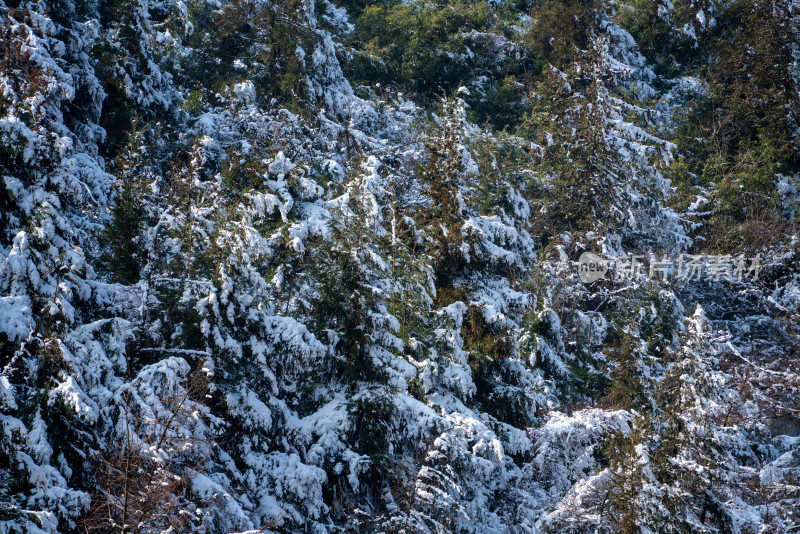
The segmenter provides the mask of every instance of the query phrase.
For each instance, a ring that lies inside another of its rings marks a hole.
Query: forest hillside
[[[792,0],[0,0],[0,534],[81,533],[659,533],[791,533],[800,531],[800,5]]]

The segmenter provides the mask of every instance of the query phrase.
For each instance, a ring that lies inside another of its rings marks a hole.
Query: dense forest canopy
[[[307,533],[791,533],[800,529],[800,3],[781,0],[0,0],[0,533],[302,532]]]

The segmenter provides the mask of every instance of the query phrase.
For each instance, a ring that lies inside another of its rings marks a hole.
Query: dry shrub
[[[163,406],[167,407],[167,414],[158,421],[145,417],[133,406],[130,391],[124,397],[123,430],[107,449],[99,453],[96,463],[97,490],[92,496],[92,506],[79,522],[83,531],[89,533],[116,533],[136,534],[189,531],[195,516],[192,505],[185,495],[193,476],[205,461],[209,445],[208,440],[176,434],[175,429],[191,423],[195,410],[192,401],[204,398],[209,390],[209,382],[202,370],[202,361],[187,380],[181,393],[161,399]]]

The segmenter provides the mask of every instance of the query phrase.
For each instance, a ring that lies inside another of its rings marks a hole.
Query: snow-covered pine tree
[[[89,503],[88,493],[71,489],[85,486],[91,478],[88,456],[94,446],[94,437],[86,428],[97,420],[96,405],[87,395],[62,340],[74,325],[86,320],[94,272],[85,255],[92,247],[91,233],[97,229],[102,209],[109,202],[112,177],[105,172],[96,146],[104,138],[99,123],[103,93],[87,52],[98,38],[96,24],[82,22],[87,13],[70,1],[47,5],[40,3],[2,3],[2,83],[0,172],[3,176],[0,227],[0,289],[2,296],[0,327],[3,337],[2,360],[6,410],[10,408],[20,417],[4,416],[8,432],[3,451],[17,475],[6,482],[7,508],[32,530],[40,516],[39,529],[74,528],[76,518]]]
[[[614,483],[610,491],[611,499],[609,512],[612,523],[625,532],[709,532],[746,530],[751,527],[750,520],[741,517],[745,504],[734,497],[740,474],[732,449],[738,438],[736,429],[728,426],[724,416],[726,404],[734,400],[726,384],[725,376],[713,367],[716,362],[713,349],[709,343],[707,318],[699,305],[687,322],[679,347],[668,352],[664,358],[664,373],[655,386],[656,405],[651,413],[645,412],[635,420],[632,433],[616,437],[610,443],[609,452]]]
[[[699,306],[686,324],[686,333],[680,347],[669,359],[664,376],[657,387],[656,396],[660,411],[653,419],[654,429],[658,436],[652,455],[655,476],[661,481],[664,505],[670,511],[669,528],[677,532],[703,530],[731,530],[732,514],[728,506],[730,488],[736,477],[736,464],[730,454],[731,429],[726,428],[719,417],[727,401],[725,377],[713,367],[717,361],[708,339],[709,334],[704,311]]]

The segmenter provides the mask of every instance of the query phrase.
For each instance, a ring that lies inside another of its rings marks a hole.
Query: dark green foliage
[[[602,4],[594,0],[534,0],[530,15],[536,20],[526,38],[532,50],[546,62],[561,69],[567,66],[579,56],[581,50],[586,50],[595,31],[599,10]]]
[[[500,420],[519,428],[530,425],[537,411],[536,402],[533,397],[535,392],[515,383],[517,378],[512,370],[508,369],[506,359],[513,355],[515,347],[508,333],[486,322],[481,308],[477,306],[468,306],[461,332],[464,343],[464,348],[469,354],[468,360],[476,387],[476,398],[485,412]]]
[[[195,49],[190,59],[187,72],[197,72],[199,76],[186,79],[186,83],[195,87],[194,104],[186,111],[199,110],[199,101],[216,102],[215,94],[232,88],[235,82],[250,80],[255,84],[259,99],[268,102],[274,98],[298,111],[305,109],[300,104],[307,99],[303,59],[298,54],[298,47],[310,54],[313,49],[313,31],[300,16],[300,2],[296,0],[285,0],[275,3],[267,3],[250,0],[235,0],[218,9],[203,1],[190,2],[190,21],[200,30],[187,37],[187,45]]]
[[[140,270],[146,259],[142,255],[144,250],[137,238],[144,227],[146,214],[144,204],[146,171],[143,160],[141,143],[142,137],[141,132],[134,129],[129,137],[128,150],[120,154],[116,160],[116,169],[119,174],[115,203],[111,215],[111,221],[104,230],[103,237],[108,247],[104,260],[115,281],[127,284],[133,284],[139,280]]]
[[[97,16],[116,36],[116,40],[98,40],[93,53],[98,77],[106,94],[101,114],[97,119],[106,132],[106,137],[101,146],[102,155],[110,159],[116,158],[120,150],[124,150],[130,132],[135,131],[141,118],[150,121],[170,118],[169,107],[177,96],[170,87],[164,71],[170,67],[166,61],[159,66],[161,47],[149,34],[155,24],[176,34],[183,34],[182,18],[173,11],[178,7],[167,2],[151,5],[141,0],[113,0],[97,3]],[[78,99],[73,105],[82,106],[82,102]]]
[[[470,62],[465,53],[467,44],[461,34],[477,28],[485,28],[492,16],[490,7],[484,2],[456,2],[451,5],[420,2],[421,3],[372,4],[363,10],[357,22],[357,32],[354,38],[364,43],[363,50],[370,60],[376,62],[379,77],[376,81],[388,82],[394,79],[418,91],[433,93],[441,87],[451,90],[470,73]]]
[[[621,534],[640,534],[642,528],[663,527],[663,518],[658,513],[658,503],[651,500],[649,509],[643,509],[642,504],[647,505],[648,499],[652,499],[652,495],[644,495],[643,485],[650,482],[643,470],[649,468],[637,449],[645,438],[642,429],[647,427],[649,420],[647,416],[640,416],[633,423],[629,433],[617,432],[604,444],[603,453],[607,458],[612,484],[607,496],[608,506],[601,511],[607,513],[615,531]]]
[[[779,205],[776,187],[776,173],[793,174],[800,168],[797,143],[791,133],[800,105],[791,77],[790,19],[787,5],[780,1],[757,2],[743,0],[729,4],[718,14],[715,27],[704,37],[707,48],[713,51],[709,66],[697,65],[698,73],[709,86],[709,94],[697,101],[683,120],[678,142],[687,155],[687,166],[671,174],[680,191],[688,197],[699,188],[711,191],[711,216],[700,231],[703,248],[720,253],[750,252],[775,245],[797,223],[786,216]]]
[[[677,342],[680,329],[671,293],[654,283],[643,288],[619,303],[619,310],[611,333],[606,340],[607,346],[606,356],[610,366],[609,374],[611,381],[608,394],[602,399],[603,403],[615,408],[632,409],[640,413],[648,413],[653,409],[654,379],[666,363],[666,359]]]
[[[452,302],[463,299],[449,297],[451,291],[459,291],[454,285],[457,278],[463,274],[467,263],[462,247],[465,240],[461,230],[465,217],[462,205],[459,201],[461,188],[465,186],[465,171],[460,150],[462,135],[452,102],[447,102],[443,110],[444,122],[439,135],[431,139],[427,145],[428,159],[419,169],[419,178],[429,202],[429,208],[420,211],[417,220],[417,225],[425,229],[429,236],[429,253],[433,259],[433,268],[439,306],[444,306]]]
[[[666,3],[661,0],[624,0],[616,6],[614,19],[634,37],[639,49],[652,64],[655,73],[661,77],[670,78],[680,74],[681,69],[689,65],[697,65],[702,56],[700,50],[683,28],[691,29],[703,40],[705,30],[697,20],[697,15],[702,9],[708,11],[708,1],[679,1],[673,2],[673,9],[669,10]]]
[[[611,186],[613,170],[620,169],[615,156],[605,142],[605,118],[599,93],[604,90],[601,79],[594,75],[598,71],[600,59],[597,48],[582,53],[565,80],[559,71],[547,69],[536,86],[537,100],[519,128],[520,133],[533,138],[542,146],[541,170],[548,175],[548,182],[543,185],[536,207],[540,206],[535,223],[535,232],[540,235],[543,244],[547,244],[552,237],[566,230],[577,231],[597,230],[603,227],[612,226],[615,218],[613,206],[619,202]]]
[[[480,0],[456,0],[442,3],[424,0],[415,2],[355,3],[346,5],[355,19],[356,30],[350,37],[351,51],[345,65],[346,74],[352,79],[365,83],[396,84],[431,104],[440,97],[442,91],[450,92],[462,85],[468,86],[472,92],[464,98],[470,107],[470,115],[477,122],[489,122],[498,129],[516,123],[524,109],[525,91],[524,80],[542,68],[541,58],[530,53],[518,37],[516,26],[520,14],[525,13],[528,7],[524,2],[509,2],[493,3]]]
[[[647,393],[642,374],[642,368],[645,363],[641,361],[636,344],[638,339],[632,332],[623,332],[619,341],[611,346],[607,355],[608,360],[612,363],[610,391],[603,399],[603,403],[611,407],[622,409],[640,409],[647,404]]]
[[[369,281],[368,274],[364,272],[351,253],[352,249],[342,249],[318,259],[320,287],[320,297],[313,311],[320,329],[332,328],[341,334],[336,349],[340,358],[338,371],[343,373],[346,378],[358,380],[376,380],[386,372],[372,362],[370,351],[371,343],[371,333],[369,312],[376,303],[372,290],[368,286]],[[341,226],[339,232],[347,232]]]

